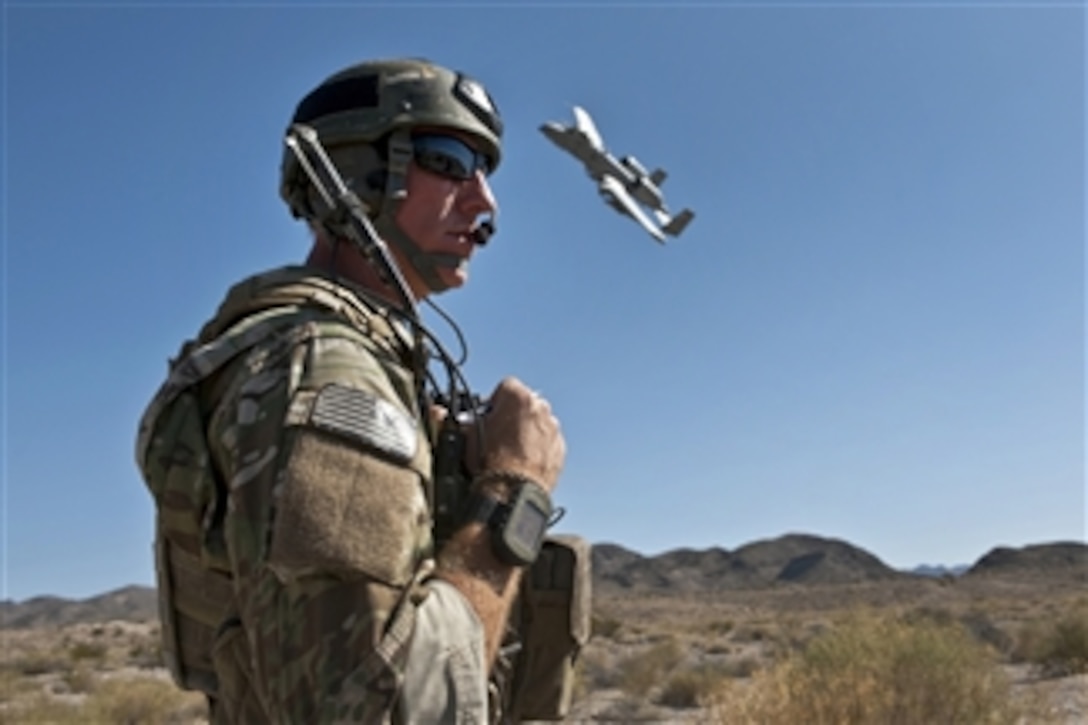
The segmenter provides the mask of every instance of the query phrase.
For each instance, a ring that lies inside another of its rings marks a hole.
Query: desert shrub
[[[604,614],[593,614],[591,620],[591,633],[592,637],[612,638],[618,633],[622,625],[621,621]]]
[[[0,667],[0,713],[2,713],[6,704],[15,700],[29,692],[40,690],[40,685],[34,681],[23,677],[14,669],[7,667]],[[0,722],[4,721],[0,717]]]
[[[15,672],[8,669],[0,669],[0,706],[13,699],[15,686],[20,681]]]
[[[138,679],[113,679],[98,681],[79,705],[40,693],[9,704],[8,708],[0,709],[0,724],[15,723],[47,723],[51,725],[144,725],[187,725],[207,718],[207,707],[203,696],[196,693],[181,691],[168,682],[155,679],[142,678]]]
[[[928,605],[921,605],[905,613],[903,617],[904,621],[912,623],[925,621],[940,625],[952,625],[956,620],[955,615],[947,608]]]
[[[619,677],[612,657],[605,653],[591,649],[581,656],[575,666],[575,698],[579,699],[592,691],[617,687],[619,682]]]
[[[1009,687],[990,651],[958,625],[936,622],[928,618],[900,619],[858,615],[813,639],[807,646],[770,669],[755,674],[746,688],[727,683],[717,699],[716,710],[724,722],[780,724],[791,723],[849,723],[859,725],[913,725],[917,723],[1015,723]]]
[[[1062,676],[1088,672],[1088,605],[1078,605],[1049,623],[1035,622],[1022,632],[1016,651],[1018,658],[1032,663],[1040,667],[1044,674],[1051,676]]]
[[[128,651],[128,663],[133,666],[141,668],[165,667],[161,642],[154,641],[152,642],[138,642],[133,644]]]
[[[641,653],[632,655],[621,661],[618,667],[619,678],[618,683],[623,690],[631,694],[644,695],[652,687],[661,683],[683,658],[683,653],[675,638],[666,638]]]
[[[718,635],[726,635],[734,629],[735,624],[732,620],[727,619],[723,620],[716,620],[709,623],[705,628],[707,632]]]
[[[661,715],[659,711],[641,697],[633,696],[626,696],[609,702],[603,710],[595,715],[595,719],[606,722],[631,723],[639,722],[656,723],[661,723]]]
[[[903,616],[909,622],[927,621],[940,625],[960,625],[978,641],[990,646],[1003,655],[1008,655],[1013,648],[1013,639],[1009,634],[994,624],[990,614],[981,609],[974,609],[958,615],[947,609],[927,606],[920,606]]]
[[[69,655],[73,661],[94,660],[100,660],[104,659],[107,653],[107,647],[103,644],[94,643],[78,642],[69,649]]]
[[[821,622],[815,622],[805,623],[800,620],[791,618],[779,622],[777,629],[765,633],[762,640],[767,646],[768,653],[780,658],[792,652],[801,650],[815,637],[826,629],[826,625]]]
[[[69,704],[52,698],[43,694],[39,694],[16,705],[0,710],[0,725],[32,723],[54,725],[84,725],[89,722],[85,713],[79,705]]]
[[[764,642],[770,639],[769,631],[763,626],[758,624],[746,624],[736,628],[732,637],[735,642],[748,643]]]
[[[722,681],[730,676],[718,666],[701,666],[679,670],[668,677],[657,699],[659,704],[674,708],[692,708],[699,707],[707,697],[720,688]]]
[[[990,616],[982,611],[970,611],[960,617],[959,621],[962,625],[975,639],[990,646],[1003,655],[1009,655],[1014,645],[1013,638],[1005,631],[994,624]]]
[[[64,673],[72,670],[72,664],[61,656],[53,652],[32,651],[24,654],[5,664],[5,669],[10,669],[22,676],[30,677],[52,673]]]
[[[62,680],[66,687],[68,692],[74,694],[84,694],[92,692],[96,685],[96,678],[93,672],[85,667],[77,667],[63,676]]]
[[[753,654],[748,654],[727,660],[719,666],[720,671],[725,675],[732,678],[746,678],[750,677],[763,666],[761,658]]]
[[[206,705],[203,697],[197,693],[185,692],[166,681],[148,678],[132,679],[113,679],[101,682],[87,700],[84,706],[84,722],[113,723],[128,725],[170,725],[174,723],[188,723],[206,712]]]

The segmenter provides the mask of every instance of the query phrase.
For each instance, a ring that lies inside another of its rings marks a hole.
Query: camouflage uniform
[[[483,627],[465,598],[452,585],[427,579],[432,567],[431,445],[415,378],[420,352],[381,303],[319,270],[294,267],[256,276],[235,286],[195,342],[186,345],[141,422],[136,458],[156,502],[156,556],[165,659],[178,685],[210,693],[214,723],[486,722],[487,714]],[[329,77],[300,101],[290,123],[310,127],[367,211],[378,234],[405,257],[433,292],[444,290],[440,269],[461,261],[420,249],[396,222],[405,193],[414,128],[439,128],[471,136],[493,171],[499,162],[502,124],[490,95],[472,78],[421,59],[393,59],[358,63]],[[292,150],[284,150],[280,192],[291,213],[337,236],[339,228]]]
[[[426,427],[419,413],[411,345],[381,307],[311,269],[291,268],[249,279],[235,287],[200,337],[204,341],[257,324],[270,324],[274,331],[206,382],[202,393],[212,462],[228,492],[219,531],[234,593],[211,652],[219,687],[213,710],[215,723],[283,722],[288,723],[375,722],[487,722],[482,626],[460,593],[443,582],[426,582],[431,550],[428,490],[432,457]],[[318,289],[344,305],[299,303]]]

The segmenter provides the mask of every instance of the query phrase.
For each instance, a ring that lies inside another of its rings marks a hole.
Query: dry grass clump
[[[594,691],[612,688],[618,686],[619,677],[615,665],[615,657],[610,653],[595,649],[590,649],[580,657],[575,666],[575,686],[574,695],[575,699],[579,699]]]
[[[39,693],[27,700],[19,703],[18,707],[11,707],[0,710],[0,725],[13,725],[25,723],[47,723],[51,725],[82,725],[88,722],[78,705],[55,699],[43,693]]]
[[[37,685],[32,681],[23,677],[15,670],[8,668],[0,668],[0,714],[8,704],[37,689]],[[0,722],[3,722],[1,714]]]
[[[618,634],[622,626],[622,624],[620,620],[603,613],[593,613],[591,620],[591,633],[592,637],[613,638]]]
[[[758,655],[754,654],[746,654],[731,658],[717,666],[717,670],[722,674],[730,678],[737,679],[748,678],[765,666],[765,660]]]
[[[1017,659],[1036,664],[1045,676],[1059,677],[1088,672],[1088,600],[1079,600],[1057,617],[1046,621],[1038,620],[1027,625],[1022,632],[1015,653]]]
[[[904,616],[911,621],[926,620],[943,625],[960,625],[976,640],[991,647],[997,652],[1007,656],[1013,647],[1013,638],[994,622],[994,617],[991,613],[975,607],[958,613],[945,608],[928,606],[920,606],[912,609]]]
[[[618,723],[663,723],[662,712],[640,698],[626,696],[612,701],[592,718],[593,721],[598,721]],[[574,722],[581,722],[579,719]]]
[[[93,671],[85,667],[80,666],[63,675],[61,679],[67,692],[73,694],[87,694],[93,692],[97,685],[98,679]]]
[[[93,724],[98,725],[187,725],[206,722],[207,710],[203,695],[181,691],[166,678],[161,668],[161,648],[156,628],[137,623],[113,622],[100,624],[77,624],[59,629],[32,629],[5,631],[3,645],[0,649],[0,723],[48,723],[55,725]]]
[[[683,659],[683,652],[675,637],[667,637],[642,652],[632,655],[621,661],[618,666],[618,683],[620,688],[629,694],[644,695],[653,687],[663,682],[670,673]]]
[[[206,702],[204,696],[198,693],[181,691],[172,682],[149,678],[113,679],[100,683],[86,704],[90,721],[131,725],[155,724],[170,725],[179,725],[192,722],[206,713]]]
[[[206,705],[202,695],[181,691],[169,682],[155,678],[113,679],[96,681],[90,693],[80,700],[57,699],[44,694],[31,698],[15,707],[0,712],[0,723],[49,723],[53,725],[82,725],[88,723],[99,725],[185,725],[206,721]]]
[[[71,660],[58,652],[36,649],[17,654],[17,655],[0,663],[0,670],[24,677],[31,677],[53,673],[66,673],[72,670],[74,666]]]
[[[858,614],[811,640],[805,647],[769,669],[755,674],[748,684],[727,683],[716,699],[715,708],[722,722],[772,725],[803,722],[815,725],[845,723],[860,725],[912,725],[916,723],[1015,723],[1009,686],[990,650],[970,636],[960,625],[929,620]]]
[[[166,667],[161,641],[156,640],[151,642],[136,642],[130,645],[126,653],[125,661],[131,666],[148,669]]]
[[[668,707],[684,709],[701,707],[716,692],[721,689],[723,682],[733,676],[732,671],[720,665],[702,665],[676,671],[666,680],[657,699],[657,703]]]
[[[728,635],[736,626],[735,622],[731,619],[716,619],[706,624],[703,629],[710,635],[723,636]]]
[[[78,642],[69,648],[69,655],[72,660],[79,662],[89,660],[101,662],[105,660],[108,650],[107,645],[97,642]]]

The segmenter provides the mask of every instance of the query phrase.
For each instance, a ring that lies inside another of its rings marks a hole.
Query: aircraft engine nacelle
[[[643,177],[647,175],[646,170],[636,158],[632,156],[625,156],[621,159],[621,163],[639,177]]]
[[[602,200],[603,200],[612,208],[621,213],[625,214],[628,212],[613,193],[604,188],[599,188],[598,192]]]

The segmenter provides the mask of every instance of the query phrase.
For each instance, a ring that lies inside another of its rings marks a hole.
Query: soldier
[[[436,552],[433,540],[432,444],[435,427],[422,391],[423,354],[390,276],[319,217],[318,193],[290,151],[283,158],[281,192],[292,213],[308,223],[314,238],[305,264],[262,273],[235,285],[194,342],[186,343],[141,424],[137,458],[158,505],[157,560],[165,652],[178,683],[208,692],[213,723],[446,722],[488,723],[488,680],[524,565],[532,559],[509,529],[546,523],[513,519],[521,509],[549,512],[548,494],[556,485],[565,457],[565,442],[548,403],[514,377],[496,386],[478,426],[466,426],[473,506]],[[465,284],[470,256],[487,235],[497,206],[487,179],[500,161],[501,120],[494,104],[478,81],[427,61],[407,59],[360,63],[329,77],[300,102],[291,122],[311,126],[351,189],[360,197],[415,300]]]

